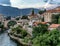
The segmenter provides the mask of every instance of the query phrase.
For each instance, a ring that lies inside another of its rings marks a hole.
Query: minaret
[[[32,9],[32,11],[31,15],[34,15],[34,9]]]

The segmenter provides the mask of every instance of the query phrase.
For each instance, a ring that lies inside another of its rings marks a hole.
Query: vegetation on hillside
[[[48,25],[44,24],[39,24],[39,25],[33,28],[33,32],[31,33],[33,33],[33,37],[35,37],[41,33],[41,34],[45,34],[43,33],[47,32]]]
[[[56,30],[51,30],[53,31],[45,32],[47,33],[37,35],[32,41],[33,42],[32,46],[60,46],[60,31]]]
[[[7,26],[10,28],[10,27],[15,25],[16,23],[17,25],[17,22],[12,20],[8,22]]]
[[[7,20],[11,20],[11,16],[7,16],[6,19]]]
[[[27,33],[25,29],[24,29],[20,26],[19,26],[15,28],[12,28],[12,33],[15,34],[13,33],[20,34],[23,39],[26,35],[27,37]]]
[[[52,17],[52,23],[58,24],[60,21],[59,22],[60,16],[60,14],[55,14],[57,15],[53,14]]]
[[[17,17],[16,20],[19,20],[20,18],[21,17]]]
[[[28,16],[24,15],[24,17],[23,15],[21,19],[28,19]]]
[[[44,14],[42,13],[46,12],[46,8],[45,10],[41,10],[40,9],[39,14]]]
[[[4,32],[5,28],[3,23],[1,21],[0,23],[0,32]]]

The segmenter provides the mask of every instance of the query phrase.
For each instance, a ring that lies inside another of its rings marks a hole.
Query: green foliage
[[[19,17],[15,19],[17,20],[21,19],[19,18]]]
[[[39,24],[39,25],[33,28],[33,35],[34,37],[40,33],[43,34],[47,31],[48,26],[45,24]]]
[[[59,22],[59,20],[60,14],[55,14],[57,15],[53,14],[52,17],[52,23],[58,24]]]
[[[23,41],[23,42],[28,43],[28,41],[31,39],[29,37],[25,37]]]
[[[6,19],[7,20],[11,20],[11,16],[7,16]]]
[[[46,12],[46,8],[45,10],[41,10],[40,9],[39,14],[44,14],[42,13]]]
[[[18,23],[15,21],[11,21],[13,20],[9,21],[7,25],[8,27],[13,26]]]
[[[43,34],[38,34],[40,35],[36,36],[37,37],[32,40],[33,44],[32,46],[59,46],[60,44],[60,31],[56,30],[52,30],[52,31],[47,32],[42,35]]]
[[[4,28],[4,26],[2,22],[0,22],[0,28]]]
[[[28,16],[24,15],[24,17],[23,15],[21,19],[28,19]]]
[[[2,24],[0,24],[0,28],[4,28],[4,25]]]
[[[27,34],[26,29],[25,31],[24,28],[21,32],[21,34],[24,38]]]
[[[60,18],[59,16],[58,23],[59,25],[60,23]]]
[[[34,9],[32,9],[32,15],[34,15]]]
[[[16,32],[17,34],[21,34],[23,38],[24,37],[28,34],[27,33],[26,30],[25,30],[19,26],[17,27],[12,29],[12,32]]]
[[[5,28],[3,23],[1,21],[0,24],[0,28],[1,30],[0,31],[1,33],[5,31]]]

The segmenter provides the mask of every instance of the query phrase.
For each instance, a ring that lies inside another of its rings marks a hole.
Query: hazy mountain
[[[21,15],[25,15],[30,14],[32,9],[34,9],[35,13],[38,13],[39,9],[34,8],[30,8],[20,9],[8,6],[4,6],[0,5],[0,14],[2,14],[6,16],[14,16]]]

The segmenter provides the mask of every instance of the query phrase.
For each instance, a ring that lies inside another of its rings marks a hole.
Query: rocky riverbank
[[[24,40],[20,38],[13,35],[9,34],[10,38],[16,41],[23,46],[31,46],[31,44],[30,43],[26,43],[22,41]]]

